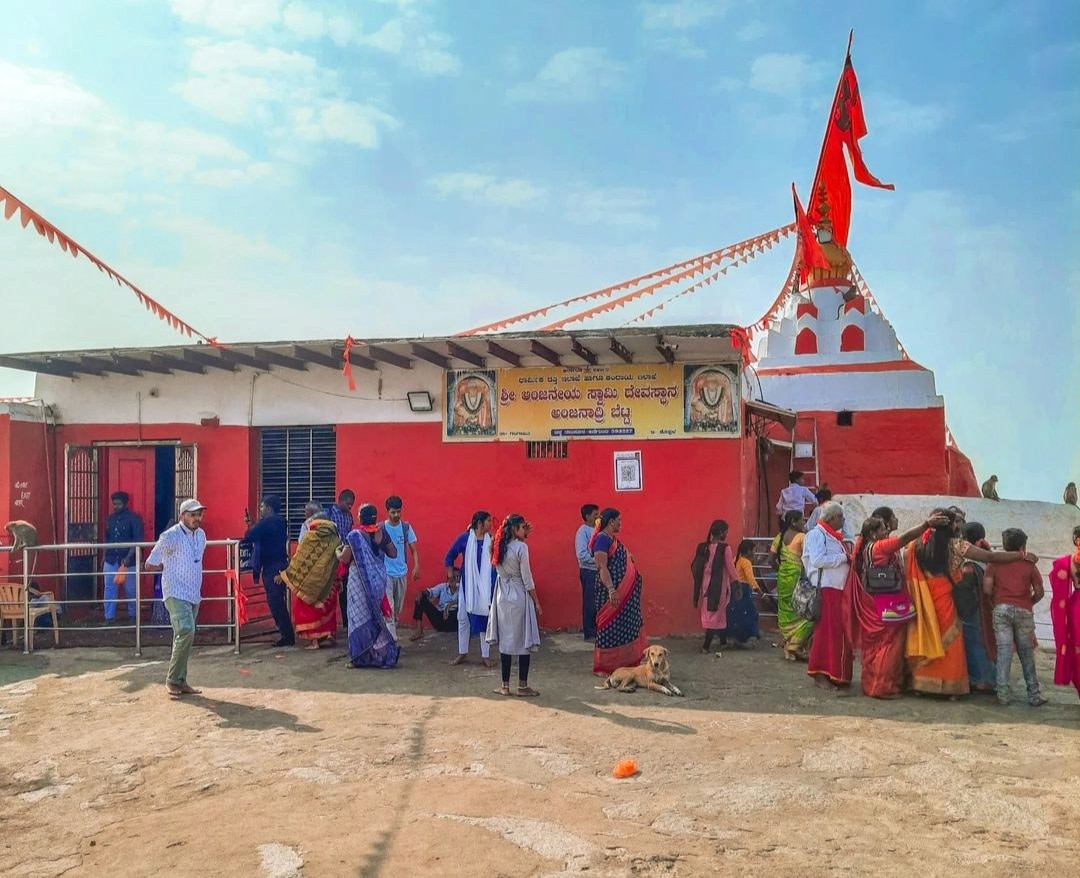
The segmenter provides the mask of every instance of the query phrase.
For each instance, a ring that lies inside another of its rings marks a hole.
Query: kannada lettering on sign
[[[626,438],[687,438],[697,436],[738,436],[739,428],[738,366],[734,364],[644,364],[640,365],[447,371],[444,416],[444,437],[451,441],[480,440],[526,440]]]

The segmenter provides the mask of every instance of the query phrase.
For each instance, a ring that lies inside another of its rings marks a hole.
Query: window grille
[[[261,429],[261,463],[260,498],[273,494],[281,498],[283,515],[286,519],[290,538],[297,538],[304,519],[304,506],[313,500],[323,506],[331,504],[336,500],[336,432],[333,426],[266,428]]]
[[[97,448],[90,446],[67,446],[67,541],[93,543],[100,541],[99,453]],[[71,550],[69,554],[74,556],[95,555],[96,549]]]
[[[568,459],[568,441],[527,441],[526,446],[526,459]]]
[[[174,520],[179,521],[180,514],[179,508],[185,500],[196,497],[196,447],[192,445],[184,445],[175,447],[174,456]]]

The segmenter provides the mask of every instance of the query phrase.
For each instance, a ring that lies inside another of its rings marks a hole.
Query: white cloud
[[[767,25],[759,20],[755,20],[748,23],[735,31],[735,37],[740,42],[746,43],[755,41],[761,39],[769,33],[769,29]]]
[[[169,4],[174,14],[189,24],[201,25],[210,29],[228,33],[243,33],[276,23],[280,16],[281,0],[169,0]]]
[[[819,82],[827,70],[827,65],[813,61],[805,54],[767,53],[757,57],[752,63],[749,84],[755,90],[786,97],[798,96],[805,89]]]
[[[674,2],[646,2],[642,6],[643,27],[647,30],[681,30],[692,29],[725,15],[727,11],[727,4],[718,0],[674,0]]]
[[[399,128],[398,120],[377,108],[345,100],[325,100],[311,106],[301,106],[291,110],[292,129],[296,136],[312,142],[333,141],[348,143],[367,149],[379,147],[382,131]]]
[[[623,80],[626,72],[626,66],[612,59],[604,49],[588,47],[574,47],[557,52],[539,72],[534,80],[511,89],[510,96],[515,99],[531,101],[574,102],[588,102],[618,87]]]
[[[128,119],[68,75],[54,70],[21,67],[0,62],[0,113],[5,121],[0,131],[0,146],[12,175],[24,178],[37,186],[37,194],[50,193],[57,203],[76,208],[116,212],[153,196],[163,185],[185,182],[221,184],[224,179],[240,180],[259,175],[250,156],[226,138],[196,129]],[[56,135],[57,126],[71,132],[62,138]]]
[[[286,28],[302,39],[316,39],[327,37],[340,47],[349,44],[357,35],[357,30],[349,19],[342,15],[328,15],[303,3],[294,2],[286,6],[282,14],[282,21]]]
[[[106,106],[101,99],[84,89],[70,76],[59,71],[21,66],[0,61],[0,117],[4,122],[3,127],[8,134],[17,131],[31,131],[43,126],[51,127],[76,128],[91,124],[106,112]]]
[[[337,141],[371,149],[378,147],[384,132],[400,126],[391,114],[373,105],[348,99],[336,73],[320,67],[313,57],[295,51],[287,52],[275,48],[261,49],[246,42],[234,40],[218,42],[201,40],[192,42],[191,77],[174,88],[189,103],[217,118],[233,124],[258,124],[281,138],[296,137],[308,142]]]
[[[582,225],[601,225],[631,227],[655,226],[657,219],[649,213],[654,202],[647,192],[639,188],[625,187],[599,188],[580,186],[568,192],[566,200],[566,216],[569,221]]]
[[[456,75],[461,70],[461,61],[451,51],[452,39],[439,29],[420,4],[401,0],[377,4],[392,10],[392,16],[365,33],[354,14],[344,2],[338,12],[297,0],[286,3],[282,0],[169,0],[173,12],[185,22],[227,35],[256,39],[261,32],[274,32],[310,41],[328,39],[340,47],[350,46],[373,49],[396,58],[399,63],[426,76]],[[237,91],[242,91],[244,83],[235,83]],[[208,96],[205,102],[214,103],[213,98]]]
[[[522,179],[500,179],[491,175],[466,172],[456,172],[437,175],[427,182],[442,198],[459,197],[467,201],[509,207],[521,207],[535,204],[544,200],[548,194],[544,188]]]
[[[937,131],[948,119],[950,115],[948,108],[938,103],[915,104],[902,98],[878,94],[864,97],[864,104],[867,108],[867,126],[871,133],[879,131],[885,136],[894,137],[906,135],[925,135]]]

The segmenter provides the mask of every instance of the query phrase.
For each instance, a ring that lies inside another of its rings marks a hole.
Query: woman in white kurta
[[[493,543],[493,561],[497,574],[486,636],[487,642],[498,645],[501,661],[502,685],[497,694],[511,696],[510,683],[512,656],[518,656],[519,681],[516,694],[521,697],[530,697],[540,694],[529,686],[528,681],[531,653],[539,647],[540,639],[537,618],[541,611],[530,567],[528,546],[525,542],[526,524],[523,516],[513,513],[502,523]]]

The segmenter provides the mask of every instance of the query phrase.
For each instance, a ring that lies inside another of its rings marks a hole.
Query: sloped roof
[[[369,339],[353,341],[348,354],[353,367],[373,370],[385,367],[411,369],[418,360],[446,369],[603,365],[689,361],[728,361],[740,358],[730,341],[731,324],[705,324],[662,327],[519,332],[468,336]],[[215,370],[235,371],[242,366],[267,371],[281,369],[304,371],[313,366],[341,370],[347,345],[343,339],[258,342],[243,342],[216,347],[203,343],[181,345],[0,354],[0,367],[69,378],[81,375],[202,373]]]

